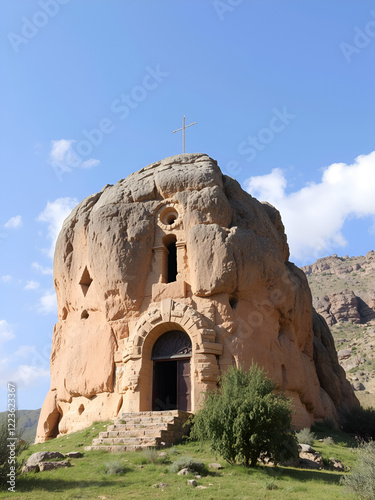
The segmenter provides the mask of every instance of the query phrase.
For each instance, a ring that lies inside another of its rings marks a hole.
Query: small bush
[[[159,452],[154,448],[146,448],[140,453],[138,455],[134,462],[135,463],[142,465],[151,464],[163,464],[170,463],[170,458],[168,454],[164,456],[159,456]]]
[[[267,490],[274,490],[278,489],[278,487],[275,480],[276,479],[266,480],[265,486]]]
[[[198,474],[207,473],[207,469],[206,465],[202,462],[196,460],[196,459],[189,457],[181,457],[180,459],[172,463],[169,470],[172,472],[176,473],[185,468],[189,469],[189,472]]]
[[[159,458],[158,455],[158,451],[154,448],[147,448],[142,451],[142,455],[146,462],[147,463],[157,463]]]
[[[172,445],[172,446],[168,451],[169,455],[176,455],[180,454],[180,453],[176,447]]]
[[[296,436],[299,444],[306,444],[311,446],[316,438],[316,436],[309,428],[305,428],[300,431],[296,433]]]
[[[373,500],[375,497],[375,442],[371,441],[367,443],[362,442],[357,449],[358,455],[358,460],[351,473],[341,479],[341,484],[343,484],[350,490],[356,494],[360,499],[367,500]]]
[[[114,460],[116,461],[107,462],[105,465],[105,473],[109,475],[121,475],[125,474],[126,470],[126,468],[124,464],[120,461],[118,460]]]
[[[329,445],[334,445],[335,443],[335,442],[331,436],[329,436],[325,438],[324,437],[324,441],[323,439],[324,444]]]

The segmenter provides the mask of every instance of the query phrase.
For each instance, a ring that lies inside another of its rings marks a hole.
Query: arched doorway
[[[192,353],[192,345],[190,337],[184,332],[179,330],[173,330],[162,334],[156,341],[153,346],[151,358],[153,362],[153,401],[152,408],[157,411],[178,409],[185,411],[191,411],[191,389],[190,360]]]

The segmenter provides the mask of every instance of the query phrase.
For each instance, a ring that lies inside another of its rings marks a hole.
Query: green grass
[[[136,499],[159,498],[174,499],[178,498],[221,499],[274,499],[297,500],[307,498],[323,500],[328,499],[341,499],[344,494],[347,500],[353,499],[339,483],[342,473],[331,471],[317,471],[303,470],[290,467],[272,467],[260,465],[254,469],[249,469],[242,466],[231,466],[211,453],[208,446],[193,442],[177,445],[164,463],[145,463],[140,452],[119,453],[113,454],[95,451],[84,452],[84,448],[107,424],[100,421],[86,430],[40,444],[32,445],[24,454],[24,458],[37,451],[50,450],[63,452],[78,451],[85,453],[83,458],[70,460],[71,468],[24,475],[17,480],[16,493],[4,493],[0,498],[11,498],[19,500],[82,499]],[[318,438],[331,436],[337,444],[329,445],[315,441],[313,446],[322,453],[324,458],[328,459],[332,456],[342,461],[346,466],[352,467],[356,460],[356,454],[351,447],[355,444],[347,435],[320,425],[313,428]],[[172,462],[191,457],[206,464],[219,461],[223,466],[223,470],[210,472],[197,481],[199,485],[208,487],[206,489],[191,488],[187,484],[187,480],[195,475],[181,476],[169,471]],[[122,474],[108,474],[108,469],[118,469],[119,464],[123,466]],[[164,490],[152,486],[158,483],[168,483]],[[107,466],[112,462],[116,462],[116,467]]]
[[[312,428],[317,437],[313,445],[316,451],[322,455],[324,461],[328,462],[331,457],[338,459],[349,469],[353,467],[357,459],[356,449],[357,445],[356,441],[348,435],[337,429],[333,429],[323,424],[314,424]],[[320,439],[324,439],[331,436],[335,444],[327,444],[318,440]]]

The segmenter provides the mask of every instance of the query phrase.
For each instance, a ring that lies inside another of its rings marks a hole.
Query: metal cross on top
[[[186,126],[185,125],[185,114],[183,117],[183,127],[176,130],[172,132],[175,133],[182,130],[183,132],[183,153],[185,153],[185,129],[191,126],[196,124],[197,122],[192,123]]]

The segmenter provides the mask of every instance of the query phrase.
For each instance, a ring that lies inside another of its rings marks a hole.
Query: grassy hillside
[[[23,429],[22,435],[22,439],[27,442],[33,443],[35,439],[37,426],[40,413],[40,409],[35,410],[17,410],[18,419],[18,423],[19,429]],[[0,422],[7,416],[7,412],[0,412]]]
[[[85,453],[83,448],[107,426],[105,422],[96,422],[88,429],[33,446],[23,454],[26,457],[37,451],[46,450],[65,452],[80,451],[84,453],[84,458],[70,459],[71,467],[54,471],[48,471],[23,475],[17,480],[16,493],[6,493],[0,498],[10,498],[20,500],[72,499],[76,498],[95,499],[140,499],[160,497],[167,499],[188,498],[211,499],[270,499],[299,500],[306,498],[323,500],[328,499],[341,499],[346,490],[339,483],[342,473],[326,470],[304,470],[291,467],[275,467],[261,465],[254,469],[248,469],[242,466],[230,466],[219,457],[213,456],[207,446],[192,442],[167,449],[167,456],[153,464],[149,462],[144,452],[134,452],[110,454],[106,452],[90,451]],[[336,444],[328,444],[318,441],[314,441],[314,447],[328,460],[331,456],[339,459],[349,468],[356,462],[356,454],[352,447],[356,444],[343,433],[320,426],[316,437],[323,438],[329,435],[333,438]],[[197,479],[198,487],[187,486],[187,479],[193,479],[195,475],[179,476],[170,470],[171,463],[188,456],[207,463],[218,462],[224,467],[218,471],[211,470]],[[113,468],[117,464],[124,468],[123,474],[107,474],[107,470]],[[156,487],[160,482],[168,485],[163,487]],[[351,500],[355,498],[349,494],[344,497]]]

